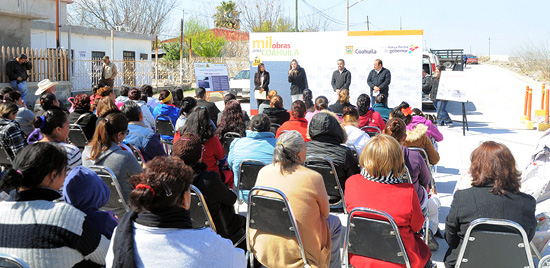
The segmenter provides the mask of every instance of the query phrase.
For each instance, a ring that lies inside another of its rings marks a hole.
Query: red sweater
[[[365,115],[361,115],[359,118],[359,128],[360,128],[366,125],[371,126],[373,126],[377,127],[383,132],[385,128],[385,124],[383,120],[383,119],[379,113],[371,109],[369,109],[369,110]]]
[[[203,153],[201,161],[207,165],[207,171],[215,171],[220,177],[217,161],[221,160],[225,157],[225,153],[224,149],[219,140],[215,135],[209,139],[207,141],[204,145]],[[179,140],[180,136],[179,130],[174,137],[174,141]]]
[[[283,131],[294,130],[298,131],[303,137],[306,142],[308,142],[311,140],[307,138],[307,133],[308,121],[304,118],[297,118],[291,117],[291,119],[282,124],[278,129],[276,133],[276,139],[280,136]]]
[[[422,228],[425,219],[422,213],[417,195],[412,184],[408,183],[394,184],[386,184],[375,182],[368,180],[361,175],[357,174],[352,176],[346,181],[345,194],[345,198],[348,210],[349,211],[356,207],[366,207],[381,210],[391,215],[398,226],[403,242],[405,248],[407,252],[412,268],[423,268],[430,258],[431,253],[428,247],[420,236],[414,234]],[[401,268],[407,266],[403,265],[390,263],[375,259],[349,254],[351,266],[364,268],[369,267]]]

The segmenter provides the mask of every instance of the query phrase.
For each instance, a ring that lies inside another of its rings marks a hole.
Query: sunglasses
[[[130,134],[129,133],[129,130],[128,129],[124,131],[122,131],[120,132],[126,135]]]

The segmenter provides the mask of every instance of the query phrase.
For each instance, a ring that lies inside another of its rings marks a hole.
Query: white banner
[[[197,87],[202,87],[209,91],[227,91],[230,89],[229,82],[227,64],[198,63],[194,63],[194,67]]]
[[[422,54],[422,30],[405,30],[403,31],[370,31],[348,32],[316,32],[294,33],[250,33],[250,41],[249,45],[251,68],[251,89],[254,88],[253,79],[257,69],[257,64],[262,62],[270,75],[269,89],[277,90],[284,100],[285,108],[289,109],[291,104],[290,91],[290,85],[288,81],[288,72],[291,60],[296,59],[301,67],[305,69],[309,87],[313,91],[314,98],[321,95],[327,96],[332,104],[337,98],[332,88],[331,83],[332,74],[337,68],[337,59],[344,59],[346,68],[351,72],[350,102],[355,105],[357,97],[363,93],[370,95],[370,89],[367,83],[368,74],[373,68],[373,64],[376,59],[381,59],[384,67],[391,71],[391,83],[389,87],[389,107],[397,106],[402,101],[406,101],[413,107],[421,108]],[[257,109],[256,101],[251,95],[251,109]]]

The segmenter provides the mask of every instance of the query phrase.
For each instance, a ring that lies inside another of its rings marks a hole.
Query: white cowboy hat
[[[52,82],[48,79],[44,79],[37,84],[38,88],[34,94],[38,96],[41,95],[45,92],[50,88],[58,84],[58,82]]]

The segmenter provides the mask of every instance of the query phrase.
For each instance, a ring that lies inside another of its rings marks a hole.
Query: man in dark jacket
[[[351,83],[351,74],[345,67],[345,63],[343,59],[340,59],[337,61],[338,69],[333,72],[331,83],[334,91],[335,91],[337,96],[339,95],[340,90],[347,89],[349,90],[349,87]]]
[[[422,77],[422,92],[425,94],[429,94],[431,90],[432,86],[432,81],[430,76],[427,76],[427,74],[425,70],[423,70]]]
[[[6,65],[6,74],[10,83],[12,87],[21,92],[22,98],[26,104],[27,88],[26,81],[28,77],[27,70],[32,70],[32,64],[28,60],[26,54],[21,54],[20,56],[10,61]]]
[[[197,106],[199,107],[204,106],[208,112],[209,118],[213,123],[217,122],[217,117],[220,112],[215,103],[207,101],[205,98],[206,96],[206,89],[202,87],[198,87],[195,92],[197,100]]]
[[[371,103],[375,103],[375,97],[380,94],[384,94],[389,97],[389,85],[391,81],[391,74],[389,70],[383,67],[383,62],[379,59],[374,60],[374,69],[370,72],[368,77],[367,82],[370,88]]]

